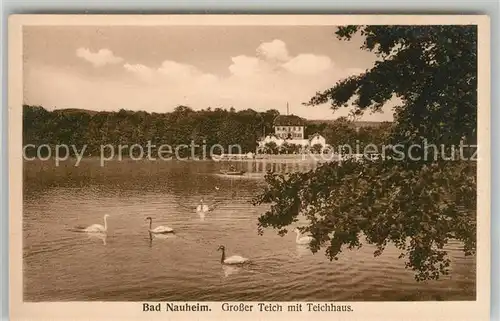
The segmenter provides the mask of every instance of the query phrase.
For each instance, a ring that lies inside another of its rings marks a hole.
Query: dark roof
[[[274,120],[273,125],[276,126],[305,126],[306,120],[298,116],[294,115],[278,115]]]

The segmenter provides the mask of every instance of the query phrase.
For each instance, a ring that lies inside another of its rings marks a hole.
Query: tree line
[[[279,115],[279,111],[271,109],[261,113],[251,109],[238,111],[219,108],[196,111],[187,106],[177,106],[173,112],[161,113],[150,113],[143,111],[122,110],[115,112],[101,112],[73,109],[65,109],[49,111],[40,106],[23,105],[23,145],[32,144],[38,146],[46,143],[53,148],[57,145],[64,145],[81,147],[85,145],[85,156],[100,155],[100,147],[109,144],[114,146],[138,144],[145,147],[147,143],[158,146],[165,144],[172,146],[195,144],[201,146],[205,145],[208,151],[215,144],[221,145],[226,149],[232,145],[240,145],[243,152],[256,152],[258,139],[273,132],[273,120]],[[305,137],[318,133],[325,137],[328,144],[335,146],[345,144],[382,143],[390,123],[383,124],[379,127],[364,127],[357,130],[347,118],[342,117],[334,121],[317,122],[306,125]],[[197,154],[202,152],[201,147],[196,149]],[[152,152],[154,156],[157,151],[153,148]],[[33,149],[26,152],[35,153]]]

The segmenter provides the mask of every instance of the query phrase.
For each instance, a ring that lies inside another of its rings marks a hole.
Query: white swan
[[[237,255],[226,258],[225,255],[225,247],[222,245],[221,244],[217,250],[219,251],[220,249],[222,252],[221,260],[221,264],[229,264],[227,265],[242,264],[250,261],[249,260],[249,259],[239,256],[237,256]]]
[[[205,205],[202,198],[200,201],[200,204],[196,207],[196,211],[199,213],[204,213],[213,211],[219,204],[217,203],[210,206],[206,204]]]
[[[295,227],[294,232],[297,234],[296,239],[296,243],[302,245],[309,244],[312,242],[313,238],[310,236],[305,236],[301,237],[301,232],[296,228]]]
[[[212,211],[218,206],[220,202],[218,202],[210,206],[204,203],[203,199],[201,199],[199,204],[194,206],[187,206],[183,204],[178,204],[182,207],[189,210],[193,210],[199,213],[204,213]]]
[[[196,208],[196,211],[199,212],[208,212],[209,210],[209,206],[203,203],[203,198],[202,200],[201,198],[200,203]]]
[[[93,233],[106,233],[107,231],[107,218],[110,216],[107,214],[105,215],[104,216],[104,226],[99,224],[94,224],[87,227],[83,226],[79,226],[75,227],[76,232],[77,231]]]
[[[153,229],[152,228],[152,218],[150,217],[148,217],[145,219],[150,221],[149,226],[149,232],[153,234],[158,234],[173,233],[174,231],[172,228],[163,226],[159,226]]]

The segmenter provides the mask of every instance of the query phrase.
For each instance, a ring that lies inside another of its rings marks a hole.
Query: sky
[[[186,105],[196,110],[233,107],[237,110],[252,109],[259,111],[275,109],[286,115],[288,102],[290,113],[309,119],[334,119],[348,114],[349,107],[333,112],[328,104],[312,107],[302,105],[318,92],[330,88],[338,81],[351,75],[358,74],[373,66],[376,58],[374,54],[360,49],[363,40],[358,36],[350,41],[339,41],[335,35],[336,26],[98,26],[28,26],[23,29],[23,62],[24,104],[44,106],[48,110],[67,108],[76,108],[102,111],[133,110],[144,110],[150,112],[169,112],[179,105]],[[359,120],[372,121],[389,121],[393,119],[392,104],[388,104],[381,113],[367,113]]]

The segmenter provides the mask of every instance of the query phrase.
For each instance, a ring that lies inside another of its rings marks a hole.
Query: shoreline
[[[175,158],[166,158],[162,159],[158,157],[151,158],[145,157],[140,158],[122,157],[121,158],[117,157],[111,159],[105,158],[105,162],[119,162],[124,161],[143,162],[148,161],[153,162],[157,162],[161,161],[166,162],[170,162],[174,161],[179,162],[209,162],[218,163],[241,162],[251,162],[255,163],[270,162],[294,162],[292,163],[301,162],[321,162],[338,161],[340,160],[338,155],[327,155],[321,156],[321,154],[296,154],[294,155],[274,155],[266,157],[257,157],[251,158],[239,157],[220,159],[207,157],[179,159]],[[72,155],[65,158],[59,158],[55,157],[45,158],[23,159],[23,163],[34,162],[53,162],[57,160],[59,162],[66,162],[78,160],[83,161],[100,161],[104,158],[98,156],[91,156],[79,158]]]

